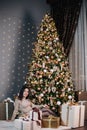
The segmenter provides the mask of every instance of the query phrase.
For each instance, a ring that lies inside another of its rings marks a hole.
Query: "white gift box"
[[[23,121],[23,130],[40,130],[41,128],[40,124],[39,126],[37,122],[38,121]]]
[[[80,127],[84,126],[84,122],[85,112],[85,106],[83,105],[76,105],[78,106],[74,105],[70,107],[69,108],[69,113],[68,126],[72,127],[73,128]]]
[[[23,130],[23,120],[21,119],[15,119],[14,122],[14,127],[18,129],[19,130]]]
[[[18,130],[40,130],[41,128],[41,122],[39,121],[40,122],[36,121],[34,121],[28,120],[30,121],[25,121],[22,119],[15,119],[14,122],[14,127]]]
[[[38,121],[38,120],[42,119],[42,111],[41,110],[39,110],[39,113],[38,112],[36,112],[33,110],[30,111],[30,120],[33,120],[33,121]],[[39,115],[39,114],[41,114]],[[39,118],[41,118],[39,119]],[[40,116],[40,117],[39,117]]]
[[[63,104],[61,110],[61,116],[62,124],[70,127],[73,128],[84,126],[84,120],[85,110],[85,106],[83,105],[75,105]]]
[[[38,120],[38,113],[33,111],[32,109],[30,112],[30,119],[33,120]]]

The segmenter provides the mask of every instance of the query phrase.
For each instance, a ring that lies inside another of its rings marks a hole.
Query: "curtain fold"
[[[78,21],[78,19],[79,15],[82,2],[82,0],[57,0],[51,1],[53,0],[47,0],[47,3],[51,5],[51,14],[54,19],[56,26],[58,31],[59,37],[64,46],[65,52],[68,56],[70,48],[72,43],[76,28]]]
[[[70,50],[69,57],[70,68],[72,72],[73,81],[75,85],[76,90],[82,90],[87,91],[87,1],[85,0],[83,0],[83,4],[82,5],[79,19],[78,24],[78,26],[76,30],[74,39]]]

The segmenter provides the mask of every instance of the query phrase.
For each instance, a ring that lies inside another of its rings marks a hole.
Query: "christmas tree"
[[[29,70],[26,77],[26,81],[31,90],[31,98],[33,103],[36,104],[45,104],[49,106],[51,110],[55,111],[57,114],[58,110],[58,107],[65,102],[66,102],[73,99],[74,93],[72,80],[71,75],[69,68],[68,61],[64,52],[63,44],[59,41],[59,37],[57,31],[53,18],[48,14],[46,14],[42,20],[37,36],[37,40],[34,44],[34,45],[31,62],[28,67],[29,67]]]

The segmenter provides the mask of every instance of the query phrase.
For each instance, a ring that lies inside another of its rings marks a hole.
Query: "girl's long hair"
[[[30,93],[30,89],[29,88],[26,84],[24,85],[23,86],[20,91],[19,94],[18,99],[21,100],[22,100],[23,96],[23,93],[26,88],[29,90],[29,92]],[[29,94],[28,95],[26,98],[27,100],[29,98]]]

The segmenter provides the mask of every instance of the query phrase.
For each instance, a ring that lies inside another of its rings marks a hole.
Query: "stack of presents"
[[[74,104],[70,104],[68,103],[62,104],[61,108],[61,112],[60,117],[56,117],[51,115],[47,117],[43,117],[42,115],[42,111],[38,110],[38,111],[34,109],[31,111],[30,112],[30,116],[29,118],[25,118],[15,119],[14,124],[15,128],[17,128],[19,130],[39,130],[45,128],[53,128],[57,129],[62,126],[66,126],[68,128],[75,128],[82,127],[84,126],[85,114],[85,106],[81,101]],[[7,120],[11,119],[11,118],[13,111],[14,107],[14,103],[10,102],[3,102],[5,103],[0,103],[0,120]]]
[[[39,110],[38,112],[35,110],[30,111],[30,117],[26,119],[26,118],[15,119],[14,124],[15,127],[19,130],[40,130],[44,128],[44,129],[49,128],[51,128],[60,129],[61,125],[63,130],[63,126],[65,129],[65,125],[67,129],[82,127],[84,126],[84,122],[85,110],[85,105],[79,104],[81,105],[77,104],[71,104],[65,103],[67,104],[63,104],[61,107],[61,115],[60,117],[56,117],[52,115],[51,115],[47,117],[42,117],[42,111]]]

